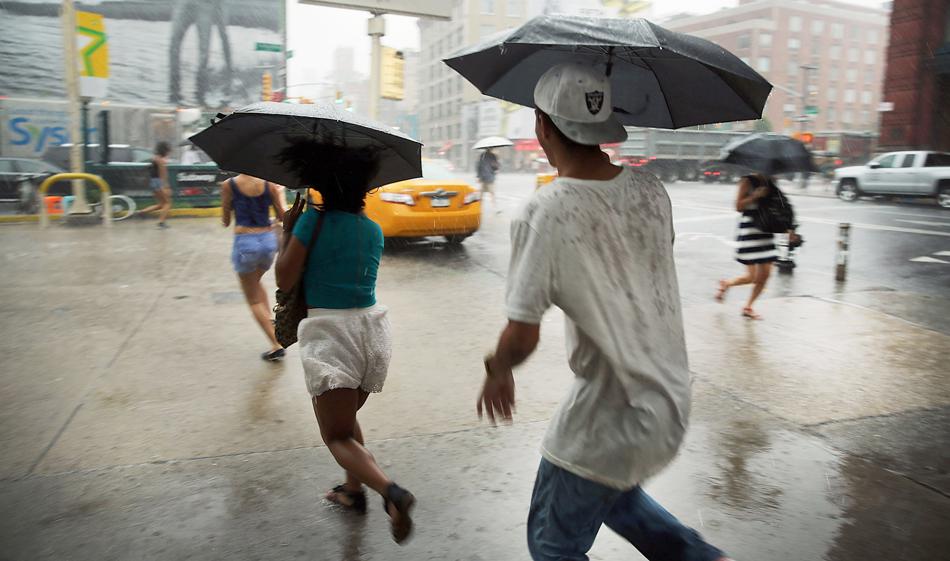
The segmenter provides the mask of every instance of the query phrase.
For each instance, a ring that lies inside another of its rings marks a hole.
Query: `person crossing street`
[[[724,554],[660,506],[641,487],[644,481],[660,472],[675,456],[685,434],[690,408],[690,381],[673,250],[671,203],[661,183],[650,173],[612,165],[598,145],[624,141],[627,132],[612,113],[611,86],[605,75],[590,66],[568,63],[551,67],[535,86],[536,133],[545,154],[558,171],[558,179],[535,194],[511,225],[511,253],[506,300],[508,322],[493,353],[485,359],[486,380],[476,408],[494,423],[498,417],[510,421],[515,402],[512,369],[526,360],[537,348],[543,314],[553,305],[565,311],[569,364],[576,378],[569,394],[557,410],[545,436],[527,523],[529,552],[535,561],[585,560],[600,527],[605,524],[625,538],[651,561],[725,561]]]

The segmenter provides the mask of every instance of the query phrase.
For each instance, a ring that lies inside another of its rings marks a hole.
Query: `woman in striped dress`
[[[716,300],[723,301],[729,288],[741,285],[752,284],[753,288],[746,304],[742,311],[743,316],[750,319],[762,319],[753,309],[753,304],[763,291],[771,273],[772,263],[777,257],[773,234],[761,231],[753,225],[753,211],[757,209],[758,201],[768,195],[770,190],[777,187],[772,179],[761,174],[745,176],[740,180],[736,204],[737,211],[741,213],[736,248],[736,260],[747,267],[746,274],[729,280],[720,280]]]

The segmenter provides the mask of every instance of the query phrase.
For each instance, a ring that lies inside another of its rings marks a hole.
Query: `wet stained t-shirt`
[[[620,489],[632,488],[667,465],[675,455],[685,432],[690,406],[690,383],[678,288],[673,256],[673,231],[670,199],[661,183],[651,174],[626,168],[610,181],[559,179],[537,191],[511,226],[512,253],[507,288],[508,319],[539,325],[545,312],[554,304],[565,312],[569,364],[576,377],[569,394],[561,403],[549,427],[542,446],[542,455],[550,462],[584,478]]]

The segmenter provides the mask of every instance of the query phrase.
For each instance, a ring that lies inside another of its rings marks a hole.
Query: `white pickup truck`
[[[901,151],[882,154],[864,165],[840,168],[834,171],[837,196],[842,200],[851,202],[864,195],[880,195],[935,198],[941,207],[950,209],[950,153],[925,151]]]

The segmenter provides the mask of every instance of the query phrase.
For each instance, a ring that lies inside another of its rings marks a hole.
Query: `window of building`
[[[871,103],[872,97],[872,93],[869,91],[862,91],[861,94],[861,103],[865,105],[869,105]]]
[[[822,46],[820,42],[818,37],[814,37],[811,43],[811,55],[814,57],[819,57],[823,54],[822,50]]]
[[[750,47],[750,38],[748,33],[743,33],[737,37],[737,48],[742,49]]]
[[[789,38],[787,44],[789,49],[792,50],[796,50],[800,49],[801,45],[800,39],[792,37],[794,38]]]
[[[789,20],[789,30],[796,32],[802,30],[802,18],[799,16],[792,16]]]
[[[860,54],[858,49],[854,47],[848,48],[848,61],[854,63],[859,61]]]
[[[523,9],[522,0],[508,0],[507,3],[506,15],[510,17],[519,17],[523,16]]]
[[[871,29],[867,31],[867,42],[873,45],[877,44],[878,39],[878,35],[877,30]]]
[[[829,57],[833,60],[840,60],[841,48],[837,45],[832,45],[829,50]]]
[[[857,69],[849,68],[846,72],[846,81],[848,84],[852,84],[856,82],[857,76]]]
[[[832,87],[828,87],[826,91],[826,99],[833,103],[837,101],[837,93],[836,88]]]
[[[846,126],[850,126],[853,122],[853,115],[852,110],[846,109],[843,113],[842,123]]]
[[[759,45],[762,47],[771,47],[772,43],[772,35],[769,33],[759,33]]]
[[[481,0],[481,14],[494,14],[494,0]]]
[[[837,23],[832,23],[831,26],[831,34],[833,38],[838,39],[842,39],[844,35],[844,28],[843,24]]]
[[[796,62],[790,61],[787,64],[787,72],[789,76],[797,76],[799,68]]]
[[[814,35],[821,35],[824,31],[824,20],[813,20],[811,26],[811,30]]]
[[[875,51],[871,50],[867,50],[864,54],[864,62],[867,64],[874,64],[876,59],[876,55]]]
[[[870,85],[874,83],[875,81],[876,74],[874,70],[875,69],[868,69],[865,76],[865,84]]]
[[[770,69],[770,57],[760,57],[758,60],[758,70],[762,72],[768,72]]]
[[[861,34],[861,27],[857,24],[849,26],[849,38],[853,40],[860,40]]]
[[[495,33],[495,26],[492,24],[481,24],[480,29],[480,38],[483,39],[492,34]]]
[[[856,91],[852,89],[847,89],[844,93],[844,103],[854,103],[856,100]],[[850,122],[850,119],[847,120]]]
[[[829,107],[826,112],[827,116],[828,125],[830,126],[835,122],[836,118],[836,111],[835,107]]]

